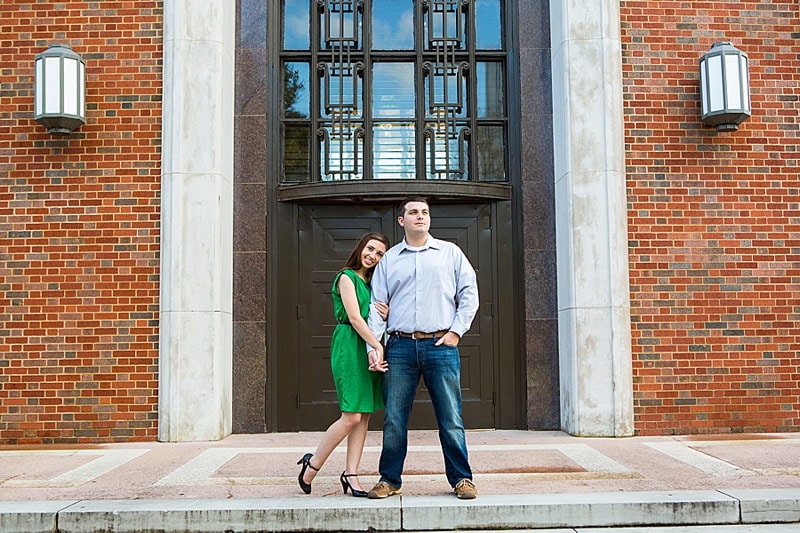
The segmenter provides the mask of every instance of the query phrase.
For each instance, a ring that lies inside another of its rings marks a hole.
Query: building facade
[[[461,244],[480,273],[481,309],[461,348],[466,424],[474,428],[562,429],[575,435],[610,436],[795,431],[800,427],[800,203],[797,183],[800,136],[800,10],[793,0],[740,2],[483,0],[376,3],[345,1],[184,0],[149,2],[16,2],[2,8],[0,141],[0,441],[6,444],[215,440],[231,433],[323,429],[336,408],[327,374],[327,337],[332,321],[327,293],[333,274],[360,232],[379,229],[397,241],[393,204],[406,194],[427,194],[432,203],[432,234]],[[67,43],[86,63],[86,123],[70,135],[53,135],[33,120],[34,57],[52,43]],[[701,124],[698,60],[714,43],[728,40],[748,55],[752,115],[736,131],[720,132]],[[423,390],[413,421],[416,427],[431,427]]]

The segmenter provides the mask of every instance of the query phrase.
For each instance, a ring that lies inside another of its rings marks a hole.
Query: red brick
[[[131,315],[158,310],[159,191],[160,187],[161,1],[104,2],[102,11],[83,1],[2,3],[4,47],[0,47],[0,71],[5,72],[0,110],[0,217],[4,256],[0,258],[0,317],[11,318],[0,323],[8,332],[0,346],[0,441],[10,444],[67,443],[131,440],[129,436],[115,437],[108,430],[108,414],[119,412],[113,427],[140,440],[156,439],[156,415],[142,419],[116,398],[134,398],[146,414],[155,415],[157,407],[157,328],[152,320],[133,320]],[[32,119],[34,56],[56,42],[69,44],[87,63],[87,123],[71,136],[52,136]],[[140,367],[136,381],[117,382],[117,374],[131,371],[120,369],[113,360],[134,344]],[[101,390],[116,390],[107,405],[93,402]],[[138,98],[124,102],[128,94]],[[131,245],[129,251],[116,245]]]
[[[799,140],[796,87],[800,82],[798,29],[800,22],[798,4],[792,0],[690,3],[677,1],[627,0],[620,1],[623,55],[623,79],[632,309],[635,428],[642,435],[705,433],[713,421],[713,431],[797,431],[800,402],[796,355],[800,350],[797,303],[800,224],[797,217]],[[752,116],[734,133],[720,133],[700,125],[697,61],[715,42],[727,40],[750,55]],[[697,400],[688,417],[672,401],[678,391],[680,398]],[[667,378],[684,372],[692,381],[671,382]],[[709,382],[706,368],[725,369]],[[674,369],[661,363],[680,362]],[[634,341],[646,337],[646,345]]]

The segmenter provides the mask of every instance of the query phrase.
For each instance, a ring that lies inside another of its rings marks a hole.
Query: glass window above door
[[[281,137],[281,164],[280,181],[283,185],[350,182],[425,181],[498,184],[507,181],[508,154],[507,61],[503,22],[505,2],[501,0],[284,0],[279,3],[282,34],[279,57],[283,108],[278,113]]]

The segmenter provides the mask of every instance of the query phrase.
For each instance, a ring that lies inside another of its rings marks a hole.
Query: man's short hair
[[[409,196],[402,200],[398,205],[398,216],[403,217],[405,214],[405,209],[407,204],[413,202],[419,202],[424,203],[430,207],[430,205],[427,198],[422,196]]]

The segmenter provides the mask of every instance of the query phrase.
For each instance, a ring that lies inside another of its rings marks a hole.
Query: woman
[[[308,495],[311,491],[311,483],[319,470],[336,447],[347,437],[347,449],[346,468],[339,477],[345,495],[349,489],[354,497],[367,497],[357,477],[358,467],[362,454],[371,413],[383,407],[380,372],[386,372],[386,364],[383,360],[383,348],[366,324],[370,303],[370,291],[369,284],[374,268],[383,256],[389,246],[388,238],[382,234],[370,233],[362,236],[351,253],[345,265],[333,281],[332,292],[334,314],[338,322],[331,339],[331,367],[340,408],[342,412],[341,417],[329,426],[314,454],[307,453],[296,463],[302,466],[298,479],[301,489]],[[377,352],[377,364],[368,364],[366,343]],[[386,304],[376,304],[376,310],[385,318],[388,312]]]

